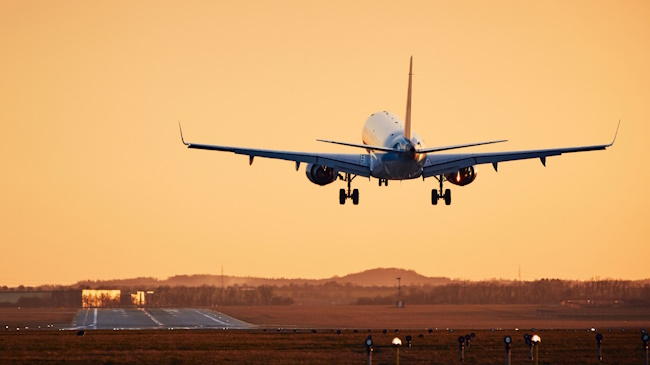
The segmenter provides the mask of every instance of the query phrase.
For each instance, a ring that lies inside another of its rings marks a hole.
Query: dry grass
[[[462,328],[466,329],[517,328],[573,329],[600,328],[650,327],[650,310],[643,308],[574,309],[561,307],[548,307],[529,305],[432,305],[410,306],[400,309],[382,306],[354,306],[288,306],[266,307],[220,307],[215,309],[225,314],[255,324],[268,327],[299,328],[371,328],[375,329],[392,328]]]
[[[49,324],[53,324],[59,327],[64,326],[68,326],[72,321],[78,309],[74,308],[0,308],[0,324],[3,329],[7,325],[10,327],[36,327],[40,326],[45,327]]]
[[[279,364],[334,364],[365,363],[366,353],[363,341],[370,332],[364,331],[355,334],[350,330],[338,335],[332,331],[320,331],[314,334],[310,331],[221,331],[88,331],[82,338],[70,331],[25,331],[0,334],[0,363],[39,363],[57,362],[126,364],[149,363],[172,364],[196,363]],[[540,364],[582,364],[597,363],[595,333],[583,331],[556,331],[537,331],[542,338],[539,354]],[[401,348],[400,359],[403,364],[424,363],[447,364],[459,362],[458,336],[466,332],[437,331],[430,335],[423,331],[401,331],[398,335],[403,341],[408,333],[413,337],[413,348]],[[527,363],[528,350],[522,338],[524,331],[476,331],[476,336],[465,352],[465,362],[469,364],[494,364],[503,362],[505,353],[503,339],[506,334],[513,336],[512,364]],[[633,364],[642,362],[641,335],[638,330],[624,332],[620,331],[604,332],[603,351],[604,360],[601,364]],[[392,332],[384,334],[379,331],[372,331],[375,344],[373,355],[373,364],[392,364],[395,360],[395,351],[389,344],[396,334]],[[425,336],[419,339],[420,332]]]
[[[81,338],[73,331],[34,330],[38,324],[55,323],[71,323],[75,309],[0,309],[0,323],[6,322],[22,326],[21,331],[0,331],[0,363],[97,363],[128,364],[158,363],[166,364],[205,363],[234,364],[335,364],[366,363],[366,352],[362,342],[371,333],[374,338],[373,364],[395,364],[395,351],[389,343],[397,335],[404,341],[407,334],[413,336],[413,348],[401,348],[400,361],[404,364],[424,363],[444,364],[457,363],[459,359],[458,336],[471,332],[477,333],[465,355],[466,364],[488,364],[503,363],[505,353],[503,339],[505,335],[513,336],[512,364],[531,363],[527,358],[528,352],[522,337],[525,331],[514,331],[515,327],[530,329],[536,327],[542,339],[539,355],[540,364],[584,364],[597,363],[595,333],[585,330],[594,326],[604,335],[603,348],[604,364],[642,364],[641,327],[650,327],[650,312],[646,309],[598,309],[582,310],[559,308],[544,308],[541,317],[536,306],[408,306],[402,309],[377,306],[334,306],[312,307],[291,306],[287,307],[219,307],[221,312],[267,328],[254,330],[140,331],[89,331]],[[427,327],[440,328],[429,335]],[[548,330],[551,328],[577,328],[569,330]],[[488,328],[505,328],[493,332]],[[456,329],[450,333],[447,327]],[[389,333],[381,333],[384,327]],[[340,327],[341,335],[335,333]],[[400,328],[399,335],[393,331]],[[23,330],[29,324],[30,330]],[[318,328],[313,334],[311,328]]]

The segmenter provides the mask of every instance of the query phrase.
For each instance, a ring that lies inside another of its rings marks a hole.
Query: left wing
[[[546,165],[546,158],[552,156],[557,156],[566,153],[580,152],[600,150],[604,150],[614,144],[618,130],[618,126],[612,142],[608,144],[565,148],[504,152],[479,153],[467,154],[451,154],[427,155],[427,159],[423,168],[422,178],[447,174],[454,173],[461,169],[475,165],[491,163],[496,171],[499,162],[539,158],[544,166]]]
[[[292,161],[296,162],[296,169],[298,169],[300,163],[310,163],[316,165],[326,166],[332,168],[336,171],[366,177],[370,177],[370,156],[367,154],[330,154],[320,153],[298,152],[283,151],[245,148],[226,146],[201,144],[185,142],[181,130],[181,137],[182,141],[188,148],[229,152],[249,156],[249,163],[252,164],[254,157],[260,157]]]

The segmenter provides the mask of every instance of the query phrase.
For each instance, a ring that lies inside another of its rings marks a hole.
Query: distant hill
[[[360,286],[397,286],[398,282],[397,277],[401,278],[401,285],[443,285],[451,282],[451,279],[442,277],[428,277],[417,273],[413,270],[409,270],[393,268],[379,268],[351,274],[341,277],[335,277],[327,281],[335,281],[342,284],[347,283]]]
[[[357,286],[397,286],[397,278],[400,277],[402,286],[415,285],[443,285],[451,282],[451,279],[442,277],[427,277],[410,270],[394,268],[377,268],[347,275],[340,277],[336,276],[324,279],[298,279],[276,278],[264,278],[212,275],[181,275],[173,276],[163,280],[147,277],[128,279],[89,281],[81,281],[73,286],[94,288],[111,287],[122,287],[137,288],[163,286],[189,286],[194,287],[206,285],[211,286],[231,286],[235,285],[244,286],[256,286],[269,285],[280,286],[314,284],[322,284],[328,282],[336,282],[340,284],[348,283]]]

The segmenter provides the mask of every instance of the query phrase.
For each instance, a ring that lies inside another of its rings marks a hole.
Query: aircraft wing
[[[620,125],[619,121],[613,140],[608,144],[576,147],[550,149],[504,152],[479,153],[469,154],[429,154],[425,163],[422,174],[423,178],[445,174],[454,173],[461,169],[475,165],[491,163],[496,171],[499,162],[539,158],[544,166],[546,165],[546,158],[552,156],[557,156],[566,153],[583,152],[587,151],[604,150],[614,144]]]
[[[565,153],[582,152],[586,151],[603,150],[612,145],[613,142],[609,144],[577,147],[550,149],[521,151],[461,154],[440,154],[428,155],[423,170],[422,177],[428,177],[457,172],[458,170],[475,165],[491,163],[496,171],[498,163],[502,162],[527,159],[539,158],[544,165],[546,165],[546,158],[552,156],[557,156]]]
[[[254,157],[260,157],[292,161],[296,162],[296,171],[301,163],[310,163],[316,165],[326,166],[335,169],[336,171],[366,177],[370,177],[370,159],[368,154],[332,154],[320,153],[298,152],[271,150],[245,148],[226,146],[201,144],[185,142],[181,133],[181,137],[183,142],[188,148],[229,152],[249,156],[249,163],[252,164]]]

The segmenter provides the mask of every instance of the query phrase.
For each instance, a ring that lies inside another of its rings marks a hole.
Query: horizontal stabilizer
[[[403,150],[391,148],[389,147],[375,146],[371,146],[363,144],[357,144],[345,142],[326,140],[317,139],[317,141],[347,146],[354,147],[363,148],[369,150],[379,151],[386,152],[393,152],[398,153],[403,152]]]
[[[496,141],[492,141],[475,143],[458,145],[449,146],[441,147],[427,148],[419,150],[417,151],[420,153],[426,153],[444,151],[448,150],[465,148],[470,147],[498,143],[507,142],[507,140],[500,140]]]

